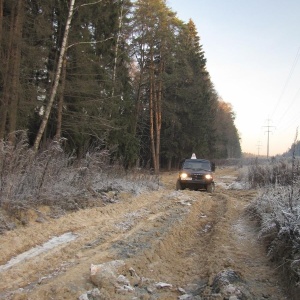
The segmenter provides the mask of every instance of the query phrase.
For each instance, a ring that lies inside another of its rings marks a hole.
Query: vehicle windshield
[[[183,166],[184,169],[201,170],[211,171],[211,166],[209,162],[205,161],[187,161],[189,162],[185,162]]]

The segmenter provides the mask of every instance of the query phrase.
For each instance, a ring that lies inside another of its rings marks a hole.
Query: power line
[[[286,130],[290,129],[291,126],[295,125],[295,128],[299,126],[298,123],[299,125],[299,119],[300,111],[296,111],[298,112],[291,118],[286,122],[283,125],[285,126],[282,126],[278,129],[280,133],[281,132],[286,132]]]
[[[271,115],[271,117],[272,117],[277,109],[282,97],[283,97],[284,94],[288,84],[291,78],[297,64],[300,56],[300,47],[299,47],[295,58],[294,60],[291,68],[287,79],[284,85],[278,100]]]
[[[294,97],[290,105],[289,104],[279,120],[277,124],[279,127],[279,125],[288,111],[292,108],[292,106],[295,102],[297,98],[299,93],[300,93],[300,88],[299,88]]]

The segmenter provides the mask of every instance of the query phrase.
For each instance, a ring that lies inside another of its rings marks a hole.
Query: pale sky
[[[269,129],[269,155],[281,154],[289,149],[295,138],[297,128],[300,124],[300,0],[167,0],[167,5],[177,14],[178,18],[186,22],[191,18],[196,25],[207,61],[207,69],[210,74],[216,90],[223,100],[232,104],[236,117],[235,124],[240,134],[242,151],[263,155],[267,155],[267,138]],[[300,129],[298,139],[300,138]]]

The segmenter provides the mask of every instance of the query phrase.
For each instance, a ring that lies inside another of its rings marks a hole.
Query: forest
[[[189,157],[194,151],[198,156],[212,159],[223,158],[239,158],[241,154],[240,137],[234,123],[235,115],[231,104],[222,100],[215,89],[206,64],[205,52],[195,25],[191,19],[186,23],[178,18],[175,12],[168,7],[165,0],[67,0],[0,0],[0,53],[1,57],[0,80],[0,139],[12,145],[17,144],[20,137],[26,133],[29,147],[35,152],[45,150],[52,141],[58,141],[65,152],[81,158],[91,151],[109,151],[111,163],[118,163],[127,169],[133,167],[152,168],[156,174],[162,168],[169,169],[177,167],[182,158]]]

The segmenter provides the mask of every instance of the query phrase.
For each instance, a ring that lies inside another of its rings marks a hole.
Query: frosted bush
[[[12,147],[8,142],[0,141],[0,206],[8,212],[12,214],[33,207],[43,204],[53,206],[58,206],[66,210],[70,209],[72,210],[82,208],[100,203],[106,192],[113,191],[117,194],[122,191],[130,192],[134,194],[138,194],[146,190],[153,190],[159,188],[159,177],[138,171],[128,175],[120,166],[112,166],[108,163],[109,159],[109,153],[105,150],[94,149],[93,152],[87,153],[85,158],[79,160],[74,157],[63,152],[59,143],[55,142],[51,143],[47,149],[37,154],[33,153],[28,146],[25,133],[20,133],[16,146]]]
[[[252,188],[262,187],[270,185],[288,185],[292,184],[294,178],[300,176],[299,160],[294,160],[294,161],[286,159],[280,159],[282,160],[262,161],[256,160],[249,166],[247,171],[246,178]]]
[[[282,267],[285,273],[288,273],[291,278],[291,280],[296,286],[300,281],[300,266],[299,262],[300,254],[300,180],[295,178],[295,182],[290,185],[283,186],[279,185],[272,186],[262,189],[256,199],[250,204],[249,209],[250,212],[254,212],[260,223],[259,237],[267,243],[268,251],[268,255]]]

